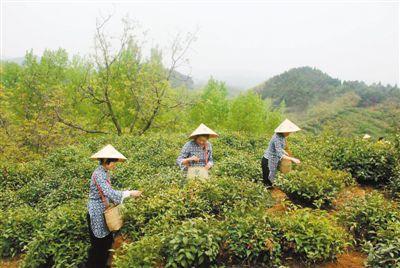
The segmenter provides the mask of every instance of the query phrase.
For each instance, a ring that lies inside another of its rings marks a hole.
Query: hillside
[[[394,131],[400,127],[400,105],[400,89],[396,86],[374,84],[368,85],[363,82],[355,81],[344,81],[334,78],[323,72],[317,69],[309,67],[300,67],[291,69],[279,75],[273,77],[252,89],[261,95],[262,99],[271,98],[276,106],[284,101],[288,115],[289,116],[296,119],[306,129],[314,131],[322,130],[325,127],[332,127],[340,130],[359,134],[364,133],[368,133],[376,135],[384,135],[388,132]]]

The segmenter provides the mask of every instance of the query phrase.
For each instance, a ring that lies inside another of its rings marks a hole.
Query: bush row
[[[170,225],[168,232],[145,234],[136,241],[126,245],[118,251],[114,264],[118,267],[152,267],[156,266],[177,267],[205,267],[216,266],[220,264],[255,266],[259,265],[272,266],[278,266],[284,263],[286,256],[294,256],[300,261],[311,264],[332,259],[344,251],[347,245],[347,233],[323,212],[306,209],[301,209],[293,211],[283,217],[269,214],[262,210],[252,209],[245,212],[234,210],[222,219],[206,216],[193,218]]]

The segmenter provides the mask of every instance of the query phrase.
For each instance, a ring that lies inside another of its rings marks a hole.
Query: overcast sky
[[[166,49],[177,32],[195,31],[198,27],[197,39],[188,55],[190,62],[192,76],[197,80],[206,80],[210,75],[235,87],[249,88],[290,68],[308,65],[318,68],[332,76],[346,80],[362,80],[368,83],[377,82],[399,84],[399,4],[395,2],[331,3],[295,2],[219,2],[215,1],[199,2],[138,2],[134,3],[76,2],[40,2],[32,3],[7,1],[2,0],[1,32],[2,58],[22,57],[30,48],[38,55],[46,48],[53,49],[64,48],[71,54],[87,55],[93,51],[93,39],[96,19],[102,14],[114,13],[113,21],[109,26],[109,32],[118,33],[121,29],[120,19],[127,14],[141,24],[143,29],[148,31],[149,44],[157,44]]]

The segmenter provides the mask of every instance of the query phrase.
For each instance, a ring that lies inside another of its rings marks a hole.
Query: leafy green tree
[[[264,101],[256,93],[249,91],[243,94],[242,94],[237,97],[232,101],[229,116],[229,123],[230,129],[237,131],[243,131],[255,134],[260,134],[269,131],[273,130],[276,126],[282,120],[282,115],[279,109],[274,111],[272,108],[272,104],[271,101]]]
[[[210,78],[207,84],[203,90],[199,99],[197,103],[193,107],[190,113],[192,123],[196,125],[201,123],[205,123],[211,127],[228,127],[227,122],[229,111],[229,102],[227,98],[228,94],[227,88],[225,84],[214,79]]]

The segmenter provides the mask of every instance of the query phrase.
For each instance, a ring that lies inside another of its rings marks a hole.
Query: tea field
[[[0,254],[4,262],[17,258],[20,267],[84,267],[89,243],[86,221],[86,204],[90,177],[97,164],[88,157],[107,143],[111,143],[129,159],[113,172],[113,186],[118,189],[138,189],[143,191],[143,197],[124,202],[124,226],[118,235],[111,262],[113,267],[334,267],[345,267],[343,256],[355,255],[360,257],[361,264],[370,267],[400,267],[400,213],[399,209],[400,185],[400,136],[393,137],[387,142],[366,141],[359,138],[343,138],[327,133],[317,136],[309,134],[296,134],[288,138],[292,153],[303,161],[286,175],[280,174],[276,181],[276,188],[272,190],[265,189],[261,182],[260,160],[269,140],[264,137],[248,137],[233,133],[222,133],[221,138],[213,140],[215,166],[209,181],[187,181],[175,164],[175,160],[186,139],[184,135],[166,135],[150,133],[139,137],[127,136],[105,136],[77,141],[75,145],[56,149],[43,158],[23,163],[3,163],[0,170]]]

